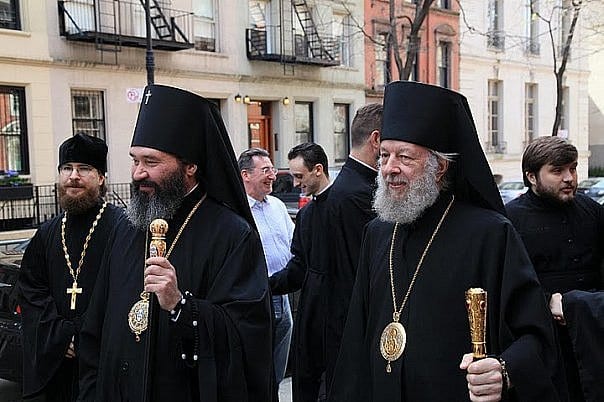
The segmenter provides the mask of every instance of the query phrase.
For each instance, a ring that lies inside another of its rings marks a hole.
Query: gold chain
[[[66,242],[66,227],[67,217],[68,213],[65,211],[61,226],[61,237],[64,254],[69,271],[74,281],[77,282],[77,279],[82,267],[89,243],[94,232],[98,224],[107,205],[106,200],[103,204],[91,226],[87,235],[85,241],[78,264],[77,270],[74,272],[70,259]]]
[[[394,283],[393,264],[393,254],[397,230],[399,223],[395,223],[392,236],[389,257],[389,264],[390,280],[393,303],[393,321],[398,322],[403,309],[408,299],[426,255],[432,243],[453,203],[455,198],[453,194],[453,196],[431,236],[421,256],[401,305],[400,309],[397,310],[396,296]]]

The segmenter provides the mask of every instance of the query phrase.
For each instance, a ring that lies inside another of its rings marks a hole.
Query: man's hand
[[[553,293],[550,299],[549,306],[553,317],[558,323],[562,325],[567,325],[564,319],[564,315],[562,305],[562,295],[559,293]]]
[[[181,299],[182,296],[178,288],[176,273],[175,269],[167,259],[163,257],[151,257],[146,260],[146,266],[144,273],[144,287],[145,291],[155,293],[162,309],[168,311],[172,310]]]
[[[503,387],[503,380],[501,364],[496,358],[489,358],[473,361],[473,355],[469,353],[464,355],[460,364],[460,369],[468,371],[466,377],[468,385],[470,400],[474,402],[483,402],[500,401]]]

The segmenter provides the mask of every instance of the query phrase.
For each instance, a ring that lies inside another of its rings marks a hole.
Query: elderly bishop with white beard
[[[519,237],[504,215],[504,209],[478,138],[466,99],[459,94],[442,88],[413,82],[395,82],[386,86],[380,154],[380,170],[374,206],[378,216],[366,226],[353,295],[329,398],[331,402],[374,401],[496,401],[501,400],[558,401],[552,377],[555,365],[553,333],[547,307],[533,268]],[[464,292],[475,286],[488,291],[487,350],[493,355],[473,362]],[[398,337],[393,338],[393,327]]]

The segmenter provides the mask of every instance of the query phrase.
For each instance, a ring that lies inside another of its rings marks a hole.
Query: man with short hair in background
[[[325,382],[325,321],[326,317],[327,273],[329,262],[329,236],[326,225],[329,213],[327,206],[330,187],[327,156],[320,145],[313,143],[303,143],[292,148],[288,154],[290,171],[294,178],[294,185],[301,188],[303,194],[314,198],[298,212],[291,249],[293,256],[286,268],[272,275],[269,280],[273,294],[285,294],[301,290],[294,326],[293,340],[294,362],[292,389],[294,402],[316,401],[321,398],[320,394],[324,394]]]
[[[562,353],[561,365],[566,377],[570,401],[584,401],[593,391],[582,385],[594,375],[578,368],[585,365],[575,353],[585,343],[588,336],[596,337],[598,333],[590,334],[575,330],[578,321],[569,322],[570,328],[564,319],[564,310],[568,308],[575,291],[595,292],[604,289],[601,275],[602,264],[604,260],[604,207],[585,195],[577,192],[577,176],[578,154],[576,147],[563,138],[547,136],[536,139],[525,148],[522,160],[523,181],[529,190],[506,205],[507,214],[522,238],[549,303],[552,318]]]
[[[355,279],[364,226],[376,216],[372,206],[372,202],[376,181],[383,107],[381,104],[373,103],[362,107],[356,113],[351,125],[351,139],[352,149],[331,188],[329,198],[330,210],[328,223],[331,245],[331,260],[328,273],[328,295],[326,325],[326,383],[330,384],[339,349]]]
[[[294,229],[294,224],[287,211],[285,204],[277,198],[270,195],[277,171],[271,162],[269,153],[265,150],[260,148],[251,148],[242,152],[239,157],[238,163],[250,208],[260,235],[269,275],[276,273],[285,267],[291,257],[290,247]],[[283,379],[286,369],[292,332],[293,320],[287,295],[272,295],[274,336],[273,343],[273,359],[277,387]]]

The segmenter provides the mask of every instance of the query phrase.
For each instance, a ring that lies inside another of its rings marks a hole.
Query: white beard
[[[373,203],[373,207],[377,214],[379,219],[386,222],[406,224],[413,222],[421,216],[426,209],[435,203],[440,193],[440,189],[437,182],[436,175],[438,168],[437,158],[430,155],[426,162],[424,172],[422,176],[415,180],[410,182],[405,194],[401,197],[396,197],[388,186],[387,181],[396,181],[397,179],[391,176],[384,178],[381,173],[381,167],[376,179],[377,187]]]

